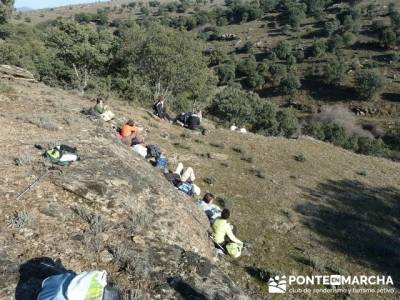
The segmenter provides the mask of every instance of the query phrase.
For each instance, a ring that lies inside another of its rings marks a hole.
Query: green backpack
[[[242,250],[243,246],[239,244],[232,242],[231,242],[227,244],[226,247],[227,252],[231,257],[236,258],[240,257],[241,255]]]

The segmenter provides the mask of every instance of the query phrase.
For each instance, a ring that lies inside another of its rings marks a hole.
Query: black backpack
[[[188,117],[187,124],[188,128],[192,129],[193,130],[197,130],[199,128],[200,124],[200,119],[199,117],[195,115],[192,115]]]

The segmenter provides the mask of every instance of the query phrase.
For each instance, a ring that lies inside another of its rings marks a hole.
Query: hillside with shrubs
[[[171,107],[176,112],[198,108],[206,110],[221,123],[235,123],[262,134],[290,136],[303,133],[359,153],[383,156],[394,159],[399,158],[399,93],[400,89],[398,53],[400,12],[395,3],[388,1],[330,1],[261,0],[257,1],[136,2],[127,1],[82,5],[14,14],[12,23],[2,27],[1,63],[15,64],[30,69],[45,83],[69,89],[78,88],[88,94],[104,94],[148,106],[152,104],[153,89],[159,83],[165,88],[173,85]],[[341,119],[322,123],[316,116],[330,106],[353,112],[355,125],[366,130],[360,135],[340,125]],[[285,124],[279,125],[282,115],[290,125],[289,132],[285,132]],[[27,23],[26,17],[35,20]],[[239,112],[234,118],[228,116]]]

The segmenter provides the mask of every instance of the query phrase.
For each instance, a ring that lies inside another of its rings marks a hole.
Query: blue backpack
[[[194,195],[193,194],[193,185],[190,183],[186,182],[182,182],[178,185],[178,189],[183,192],[190,196]]]
[[[161,169],[163,169],[167,168],[168,162],[168,160],[165,156],[161,154],[160,156],[156,158],[156,167],[157,167]]]

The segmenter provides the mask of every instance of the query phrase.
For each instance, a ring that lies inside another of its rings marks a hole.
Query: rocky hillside
[[[398,295],[400,244],[398,233],[400,226],[400,165],[385,159],[363,156],[305,137],[297,139],[271,138],[250,134],[233,133],[209,123],[210,133],[204,136],[153,118],[143,109],[121,102],[109,102],[117,117],[117,126],[131,116],[142,125],[146,142],[158,144],[168,156],[172,168],[179,160],[195,169],[199,186],[218,195],[218,204],[232,209],[232,221],[238,228],[238,237],[247,242],[249,255],[236,260],[215,258],[213,247],[207,236],[207,220],[196,208],[193,200],[174,190],[157,170],[117,140],[110,125],[89,120],[79,110],[94,103],[71,93],[20,79],[2,81],[0,98],[1,194],[0,218],[4,225],[0,227],[1,258],[0,299],[12,299],[18,279],[18,266],[31,258],[44,256],[60,259],[67,268],[77,271],[92,269],[106,269],[117,286],[137,295],[137,299],[259,299],[269,299],[265,281],[268,275],[315,275],[319,274],[364,275],[384,274],[393,276],[396,290],[390,294],[332,294],[311,296],[306,294],[287,295],[292,298],[323,299],[396,299]],[[81,151],[82,160],[69,166],[53,170],[30,191],[16,201],[17,196],[46,171],[47,166],[34,144],[50,145],[64,143],[76,146]],[[246,297],[238,287],[245,291]]]
[[[68,269],[79,271],[97,269],[107,269],[113,284],[137,297],[132,299],[178,299],[197,295],[198,299],[240,299],[241,291],[214,263],[213,247],[206,233],[208,221],[191,200],[172,188],[159,171],[135,154],[117,139],[108,124],[91,121],[79,113],[81,107],[90,106],[90,102],[62,91],[17,79],[2,85],[0,126],[2,131],[1,138],[1,180],[0,189],[3,196],[0,208],[1,230],[1,262],[0,299],[12,299],[18,280],[18,268],[23,262],[36,257],[59,258]],[[41,156],[41,151],[34,148],[35,144],[48,145],[64,143],[78,147],[82,158],[79,162],[51,171],[27,193],[16,201],[17,196],[46,171],[47,164]]]

